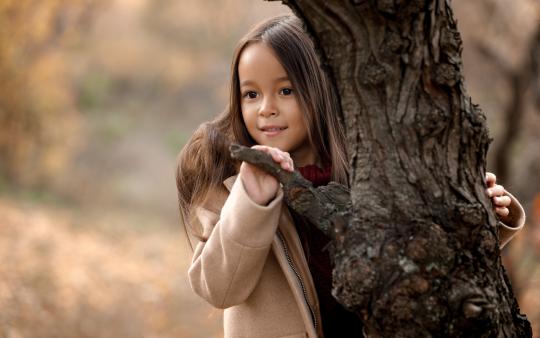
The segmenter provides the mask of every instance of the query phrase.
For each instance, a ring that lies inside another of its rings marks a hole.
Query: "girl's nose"
[[[266,117],[277,116],[278,114],[278,110],[274,101],[272,98],[265,98],[262,102],[260,107],[259,114],[262,116]]]

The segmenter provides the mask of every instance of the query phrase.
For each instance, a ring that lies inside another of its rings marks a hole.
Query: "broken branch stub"
[[[326,235],[333,239],[344,230],[348,223],[350,212],[350,196],[348,188],[335,182],[331,182],[327,185],[314,188],[312,184],[302,176],[298,170],[291,172],[282,169],[280,165],[274,162],[270,155],[262,151],[236,144],[232,144],[229,149],[233,159],[246,162],[256,166],[275,177],[282,185],[286,204],[299,214],[306,218]]]

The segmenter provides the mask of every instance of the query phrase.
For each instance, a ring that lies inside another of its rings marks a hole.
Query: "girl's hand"
[[[251,199],[259,205],[267,205],[276,195],[279,187],[279,183],[277,179],[271,175],[253,165],[243,161],[240,167],[240,176],[245,189]],[[289,171],[294,171],[294,165],[289,153],[284,152],[277,148],[260,145],[256,145],[251,148],[263,151],[271,155],[273,160],[277,163],[280,164],[283,169]]]
[[[509,219],[509,207],[511,203],[511,200],[509,196],[504,195],[504,187],[496,184],[496,176],[492,173],[486,172],[486,182],[488,187],[486,191],[488,195],[491,199],[495,209],[496,213],[500,219],[504,223],[508,223]]]

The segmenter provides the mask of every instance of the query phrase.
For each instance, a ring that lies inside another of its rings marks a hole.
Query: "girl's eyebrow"
[[[241,82],[240,84],[241,88],[243,86],[249,85],[253,83],[253,81],[249,80],[245,80]]]
[[[275,82],[278,82],[289,81],[289,77],[287,75],[274,79]],[[254,83],[252,80],[245,80],[240,83],[241,88],[243,86],[250,85]]]

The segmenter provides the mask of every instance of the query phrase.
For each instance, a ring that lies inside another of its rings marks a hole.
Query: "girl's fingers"
[[[263,151],[271,155],[273,160],[280,165],[282,169],[290,171],[294,171],[294,167],[293,162],[288,152],[284,152],[279,149],[274,147],[270,147],[262,145],[256,145],[251,148]]]
[[[285,156],[287,164],[287,168],[283,168],[290,171],[294,171],[294,163],[289,153],[287,152],[283,152],[281,153]]]
[[[265,152],[272,156],[272,159],[276,162],[281,163],[284,159],[284,157],[278,152],[276,148],[274,148],[262,145],[255,145],[250,148],[255,149]]]
[[[278,162],[280,163],[281,167],[285,170],[292,171],[290,172],[294,171],[293,161],[292,160],[289,154],[290,153],[284,152],[276,148],[274,148],[276,153],[279,158]]]
[[[272,148],[271,153],[273,158],[275,162],[277,162],[281,164],[285,159],[285,158],[282,154],[277,151],[273,149]]]
[[[508,207],[511,203],[511,200],[509,196],[504,195],[504,187],[496,184],[496,176],[492,173],[486,171],[486,183],[488,187],[487,191],[488,195],[492,198],[493,203],[495,206],[495,212],[500,216],[505,217],[509,215],[509,211]]]
[[[499,197],[493,197],[493,203],[498,207],[506,207],[510,206],[511,202],[511,200],[509,196],[501,196]]]
[[[509,209],[505,207],[499,207],[495,208],[496,213],[501,216],[505,217],[509,215]]]
[[[488,187],[495,185],[496,181],[496,177],[493,173],[487,172],[486,173],[486,182]]]
[[[489,197],[501,196],[504,195],[504,191],[505,191],[504,187],[500,185],[494,185],[486,190]]]
[[[279,163],[281,163],[284,161],[286,161],[286,157],[282,152],[275,148],[269,148],[272,150],[270,150],[274,160],[275,161]]]

